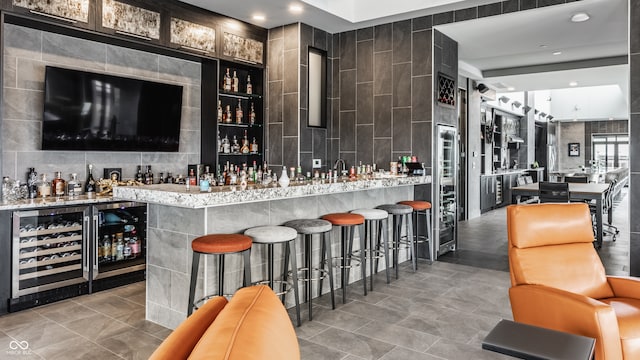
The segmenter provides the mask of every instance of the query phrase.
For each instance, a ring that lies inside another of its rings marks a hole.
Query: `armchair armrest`
[[[607,276],[607,279],[616,297],[622,297],[627,298],[640,299],[640,278],[630,277]]]
[[[550,329],[566,332],[589,337],[596,339],[596,350],[595,354],[597,359],[623,359],[617,320],[614,310],[608,305],[597,300],[578,294],[568,292],[563,290],[540,285],[519,285],[510,288],[509,293],[513,315],[515,321]]]

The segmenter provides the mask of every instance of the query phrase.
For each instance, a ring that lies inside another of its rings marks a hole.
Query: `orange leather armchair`
[[[230,360],[260,360],[267,359],[290,360],[300,360],[300,351],[295,331],[286,310],[274,292],[268,286],[259,285],[239,289],[228,302],[224,297],[214,297],[192,314],[170,334],[151,356],[149,360],[179,360],[183,359]]]
[[[556,204],[510,205],[507,210],[511,286],[509,293],[514,321],[589,337],[596,339],[595,358],[599,360],[640,359],[640,280],[635,278],[606,276],[604,268],[594,247],[591,218],[587,204],[578,203]]]

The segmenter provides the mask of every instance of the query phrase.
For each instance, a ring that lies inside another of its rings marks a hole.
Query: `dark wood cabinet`
[[[264,68],[220,60],[203,62],[202,105],[202,140],[201,157],[203,163],[221,167],[227,163],[239,166],[261,165],[264,158],[264,109],[263,96],[264,86],[263,82],[264,74]],[[227,75],[231,81],[231,87],[226,87],[224,83]],[[243,149],[245,142],[248,148]]]
[[[45,0],[2,0],[3,9],[16,14],[26,15],[45,22],[91,30],[95,30],[96,26],[96,0],[69,0],[66,6],[60,6],[60,2],[53,2]]]
[[[481,213],[491,210],[496,206],[496,189],[497,181],[496,176],[480,176],[481,183],[480,206]]]

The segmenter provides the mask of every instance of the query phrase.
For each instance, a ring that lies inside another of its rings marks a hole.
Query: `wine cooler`
[[[144,279],[146,251],[146,205],[137,203],[128,202],[88,206],[62,207],[23,211],[13,211],[12,216],[12,246],[11,297],[9,301],[9,311],[16,311],[66,298],[109,288]]]
[[[435,168],[435,175],[433,178],[433,188],[435,192],[433,198],[437,200],[433,204],[434,223],[435,254],[436,257],[445,253],[456,249],[457,245],[457,172],[458,168],[457,145],[457,132],[454,127],[443,125],[437,125],[437,146],[435,156],[437,160]]]

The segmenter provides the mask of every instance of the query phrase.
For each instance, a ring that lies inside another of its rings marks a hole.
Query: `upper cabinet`
[[[75,26],[87,29],[95,29],[95,0],[4,0],[4,8],[19,13],[29,13],[44,20]]]
[[[172,17],[170,27],[170,44],[175,45],[185,50],[199,52],[209,55],[214,55],[216,52],[216,29],[178,18]]]
[[[268,30],[249,24],[175,0],[160,1],[150,0],[0,0],[7,14],[33,19],[37,21],[92,30],[111,36],[129,40],[139,43],[148,43],[156,47],[168,48],[202,57],[223,59],[263,67]]]
[[[128,1],[128,2],[112,0],[102,0],[100,4],[100,23],[98,30],[152,42],[160,43],[161,33],[161,13],[159,8],[156,8],[145,3],[143,7],[141,3]]]
[[[231,33],[224,30],[222,50],[224,56],[236,61],[241,61],[253,64],[263,64],[264,48],[264,42]]]

